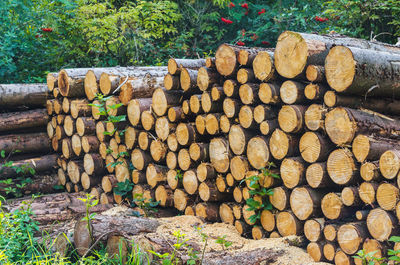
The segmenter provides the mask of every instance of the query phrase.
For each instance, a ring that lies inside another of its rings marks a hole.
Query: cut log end
[[[356,63],[353,56],[352,51],[348,48],[344,46],[336,46],[331,48],[326,58],[325,63],[326,79],[331,88],[338,92],[345,91],[352,84],[356,74]]]

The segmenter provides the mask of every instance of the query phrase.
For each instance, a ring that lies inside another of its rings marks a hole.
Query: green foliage
[[[269,162],[268,167],[266,168],[262,168],[260,174],[251,176],[241,181],[241,183],[245,181],[247,182],[250,189],[249,193],[251,197],[246,200],[246,205],[248,205],[248,211],[255,211],[254,215],[250,216],[250,222],[254,223],[261,218],[261,212],[264,210],[272,210],[273,208],[272,204],[270,203],[269,196],[273,194],[273,189],[264,187],[264,182],[268,180],[268,178],[280,178],[280,176],[272,172],[272,168],[276,167],[273,162]]]
[[[138,207],[144,211],[146,217],[151,216],[151,214],[157,212],[158,210],[154,207],[157,207],[158,206],[160,202],[158,201],[153,201],[153,199],[149,199],[145,198],[144,197],[142,193],[135,193],[133,196],[133,204]]]
[[[226,240],[226,235],[221,236],[223,237],[218,237],[216,241],[215,241],[216,243],[221,245],[224,251],[226,251],[224,250],[233,244],[233,242]]]
[[[183,174],[181,170],[179,169],[177,169],[176,172],[175,180],[183,180]]]
[[[94,218],[96,214],[97,213],[90,213],[90,209],[97,205],[98,204],[98,200],[93,200],[94,197],[90,194],[86,194],[86,198],[77,198],[80,200],[85,203],[85,216],[80,220],[86,221],[87,223],[87,228],[92,239],[92,241],[94,241],[91,222]]]
[[[133,188],[134,184],[127,179],[123,182],[118,182],[116,187],[113,188],[113,192],[117,195],[119,195],[124,198],[132,198],[132,196],[131,192]]]
[[[330,18],[328,24],[334,31],[348,35],[368,39],[373,39],[393,43],[395,42],[395,36],[400,36],[400,2],[396,0],[368,0],[364,1],[356,0],[329,0],[324,3],[324,14]]]
[[[361,260],[363,265],[372,265],[377,264],[386,265],[390,264],[392,265],[396,265],[400,264],[400,250],[395,250],[389,249],[385,258],[385,256],[380,258],[373,256],[375,255],[377,251],[369,252],[367,253],[364,249],[360,249],[353,258]],[[396,243],[400,243],[400,237],[398,236],[393,236],[391,237],[390,237],[389,241]]]
[[[160,253],[149,250],[148,251],[160,259],[162,265],[175,265],[182,264],[178,255],[177,254],[182,251],[186,249],[186,253],[189,257],[189,258],[186,264],[194,265],[198,259],[197,252],[193,250],[193,248],[187,243],[188,239],[185,238],[186,235],[181,233],[180,231],[174,231],[173,234],[177,242],[172,245],[173,249],[172,253]],[[202,260],[201,258],[200,264],[202,264]]]

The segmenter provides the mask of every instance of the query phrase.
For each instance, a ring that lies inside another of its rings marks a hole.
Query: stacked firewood
[[[54,172],[56,155],[52,154],[50,144],[46,132],[46,128],[48,121],[48,116],[46,110],[46,101],[48,97],[47,89],[45,84],[2,84],[0,88],[0,178],[2,181],[0,184],[0,194],[7,197],[20,196],[26,194],[39,193],[48,193],[55,192],[54,186],[58,184]]]
[[[362,247],[368,252],[375,251],[376,256],[383,255],[387,248],[398,247],[389,244],[388,239],[397,232],[400,207],[399,184],[395,181],[400,169],[400,121],[395,118],[400,115],[400,103],[394,99],[399,97],[400,71],[397,66],[400,59],[400,48],[386,44],[338,36],[324,36],[291,32],[283,32],[279,38],[275,49],[246,48],[224,44],[217,49],[215,58],[199,59],[170,59],[167,67],[79,69],[62,70],[58,75],[58,86],[49,87],[55,94],[53,106],[56,125],[52,141],[54,150],[61,150],[59,178],[68,190],[86,190],[98,196],[103,203],[120,202],[124,199],[115,191],[116,184],[128,180],[134,184],[132,194],[143,194],[143,198],[157,200],[162,207],[173,207],[186,214],[199,216],[208,221],[221,221],[235,225],[239,233],[255,238],[303,235],[310,241],[306,249],[316,261],[322,260],[333,261],[337,264],[350,264],[355,262],[352,257]],[[257,176],[260,188],[273,189],[267,196],[254,195],[254,176]],[[114,117],[127,116],[126,121],[111,122],[105,117],[110,114]],[[264,204],[254,211],[246,202],[250,199]],[[102,100],[95,96],[100,92],[106,96],[105,105],[107,115],[101,110]],[[275,209],[266,209],[269,202]],[[275,178],[271,173],[280,175],[280,179]],[[271,162],[277,166],[271,169]]]

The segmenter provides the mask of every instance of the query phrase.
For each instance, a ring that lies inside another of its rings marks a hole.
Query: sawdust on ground
[[[314,262],[304,249],[289,245],[288,241],[295,240],[296,237],[288,238],[270,238],[258,240],[253,240],[244,238],[239,235],[234,226],[228,224],[222,223],[204,224],[199,218],[192,216],[178,216],[159,219],[162,224],[157,228],[157,233],[170,235],[177,230],[186,235],[185,238],[195,242],[201,242],[202,238],[198,231],[196,231],[195,227],[202,227],[202,232],[210,237],[206,250],[208,252],[222,251],[222,246],[214,241],[219,237],[226,236],[226,240],[231,241],[232,245],[228,249],[228,251],[235,251],[239,252],[244,251],[248,251],[262,248],[275,250],[278,251],[282,250],[286,253],[279,258],[273,265],[291,265],[296,264],[321,265],[329,263]]]

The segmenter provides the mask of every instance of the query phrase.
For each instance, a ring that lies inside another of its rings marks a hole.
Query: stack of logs
[[[99,197],[102,203],[120,202],[124,199],[112,192],[117,183],[128,179],[134,183],[133,194],[142,193],[146,199],[155,199],[163,207],[173,207],[186,214],[199,216],[210,222],[221,221],[235,225],[239,233],[255,238],[303,235],[310,241],[306,249],[316,261],[325,260],[341,264],[359,263],[351,257],[361,248],[378,256],[385,255],[388,248],[398,247],[389,244],[388,239],[399,231],[400,207],[399,180],[397,176],[400,169],[400,121],[394,117],[400,116],[400,102],[395,99],[400,97],[400,48],[386,44],[338,36],[324,36],[291,32],[285,32],[280,35],[275,50],[240,47],[224,44],[217,49],[215,58],[199,59],[170,59],[167,67],[133,68],[78,69],[62,70],[58,75],[58,86],[48,86],[56,95],[52,104],[57,123],[52,141],[54,150],[61,148],[63,154],[59,159],[59,178],[68,190],[90,190]],[[114,116],[127,114],[126,122],[113,123],[105,122],[97,107],[102,103],[95,99],[97,91],[110,96],[105,103]],[[273,194],[265,197],[252,196],[250,182],[245,179],[252,176],[258,176],[260,186],[273,189]],[[274,210],[250,211],[245,201],[250,198],[273,205]],[[264,174],[271,161],[277,166],[272,172],[279,173],[281,180]],[[259,217],[255,222],[251,216],[258,213]],[[122,104],[121,108],[111,108],[116,104]]]
[[[50,193],[55,192],[54,186],[58,184],[57,176],[54,173],[56,155],[52,154],[50,144],[46,132],[46,128],[48,121],[48,117],[45,106],[48,96],[46,84],[4,84],[0,86],[0,149],[1,153],[0,162],[0,178],[2,182],[0,185],[0,195],[7,197],[37,193]],[[12,181],[5,181],[10,178]]]

